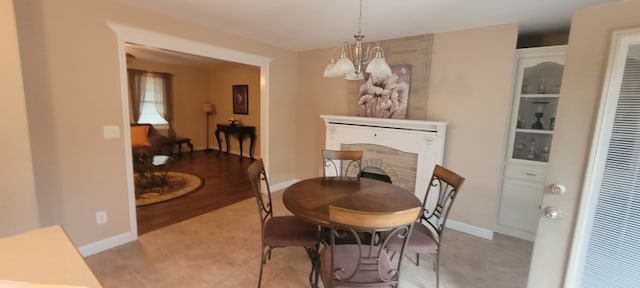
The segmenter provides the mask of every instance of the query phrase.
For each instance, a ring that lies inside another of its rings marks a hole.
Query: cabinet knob
[[[550,192],[555,195],[560,195],[565,193],[566,192],[566,188],[564,185],[560,184],[551,184],[549,188]]]

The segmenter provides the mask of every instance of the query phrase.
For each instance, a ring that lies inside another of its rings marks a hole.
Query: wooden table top
[[[387,212],[402,211],[422,206],[420,200],[413,194],[402,188],[386,182],[364,178],[357,180],[351,178],[347,180],[339,177],[318,177],[297,182],[286,189],[283,194],[283,203],[292,213],[308,222],[328,227],[330,223],[329,216],[329,205],[332,205],[355,210],[374,212]]]

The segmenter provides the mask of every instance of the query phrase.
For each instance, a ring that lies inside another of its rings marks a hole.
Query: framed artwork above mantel
[[[248,115],[248,100],[249,102],[248,95],[248,85],[232,85],[232,94],[233,114],[241,114]]]
[[[392,74],[387,76],[365,73],[359,89],[359,97],[358,101],[359,111],[359,116],[378,118],[407,119],[407,114],[411,83],[411,64],[403,64],[401,65],[390,65]]]

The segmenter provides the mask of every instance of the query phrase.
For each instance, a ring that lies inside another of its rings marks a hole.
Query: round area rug
[[[144,188],[139,185],[140,179],[138,174],[134,175],[136,182],[136,206],[143,206],[166,201],[180,197],[196,191],[203,185],[204,181],[200,176],[182,172],[166,172],[166,176],[158,172],[157,172],[152,176],[154,180],[162,179],[157,185],[148,185]]]

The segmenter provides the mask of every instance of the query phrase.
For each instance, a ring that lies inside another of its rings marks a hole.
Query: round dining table
[[[421,201],[412,193],[393,184],[382,181],[365,178],[337,177],[318,177],[300,181],[288,187],[283,193],[283,202],[286,208],[296,216],[308,222],[326,227],[330,227],[329,206],[332,205],[354,210],[373,212],[399,212],[422,206]]]

